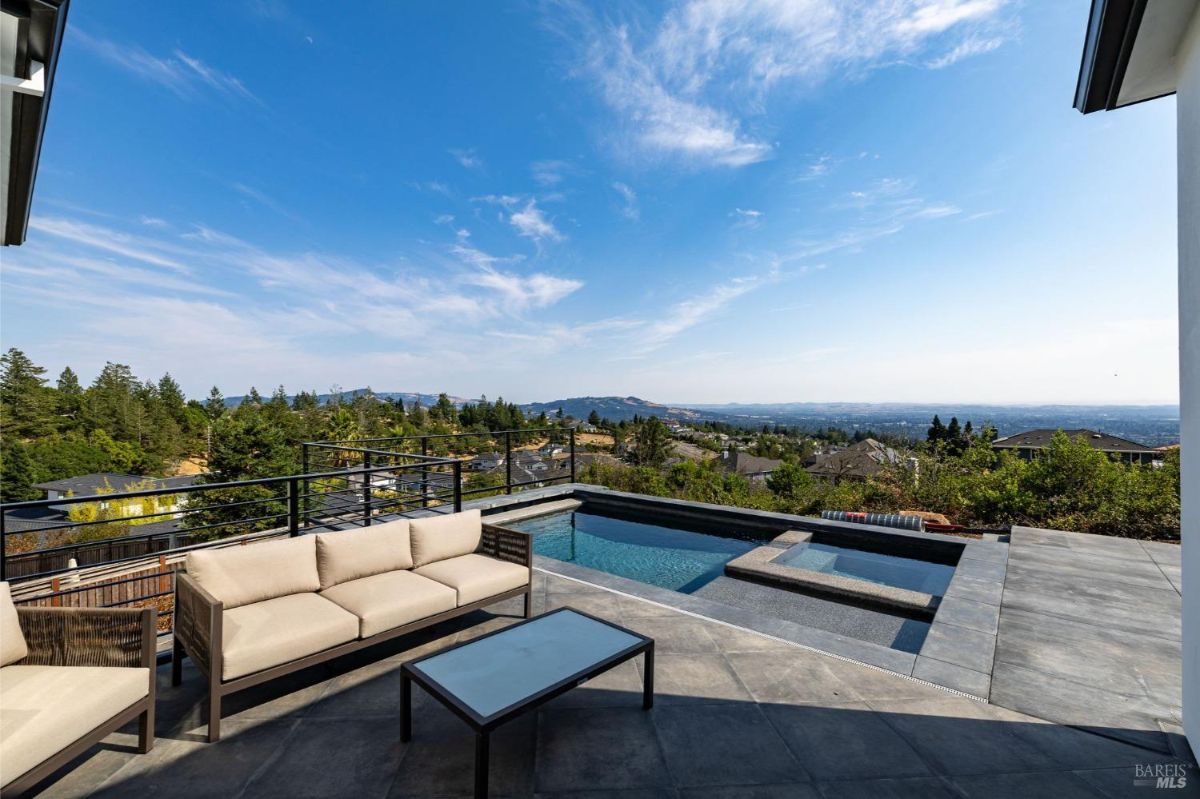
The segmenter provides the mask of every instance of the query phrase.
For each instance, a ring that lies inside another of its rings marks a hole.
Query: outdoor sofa
[[[186,653],[208,680],[208,741],[218,741],[222,698],[237,691],[513,597],[524,595],[524,617],[529,618],[532,554],[528,535],[482,524],[479,510],[416,519],[391,521],[348,531],[321,533],[226,548],[192,551],[176,581],[173,685],[181,681],[182,656]]]
[[[137,718],[139,722],[138,751],[149,752],[154,740],[156,608],[110,608],[14,607],[8,582],[0,584],[0,794],[6,797],[24,793],[116,730]]]

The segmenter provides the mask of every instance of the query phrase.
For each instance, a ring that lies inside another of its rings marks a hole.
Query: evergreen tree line
[[[290,398],[282,385],[265,397],[253,386],[236,407],[229,407],[220,389],[214,386],[204,400],[188,399],[170,373],[156,380],[140,380],[126,364],[108,363],[86,388],[71,368],[65,368],[55,381],[20,350],[13,348],[0,356],[0,501],[9,502],[40,498],[34,484],[97,472],[160,476],[175,472],[188,458],[210,473],[206,480],[212,482],[296,474],[302,470],[300,444],[306,441],[415,436],[467,432],[481,433],[480,446],[487,446],[483,436],[492,431],[553,426],[544,413],[530,419],[515,402],[481,400],[458,407],[443,393],[431,407],[378,398],[370,390],[348,397],[337,392],[323,405],[315,391],[303,391]],[[449,454],[455,446],[454,440],[432,440],[430,454]]]

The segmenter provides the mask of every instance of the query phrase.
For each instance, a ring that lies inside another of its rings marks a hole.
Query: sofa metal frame
[[[489,606],[514,597],[524,596],[523,618],[531,618],[532,584],[532,538],[527,534],[483,523],[480,544],[475,552],[503,561],[525,566],[530,572],[525,586],[503,592],[481,600],[364,638],[344,643],[292,661],[229,680],[223,680],[222,623],[223,604],[181,570],[176,574],[174,647],[172,661],[172,685],[178,686],[182,679],[182,656],[189,656],[208,681],[207,740],[211,743],[219,740],[222,698],[277,678]]]
[[[152,749],[154,740],[156,686],[157,608],[74,608],[17,606],[18,619],[29,650],[27,656],[13,665],[144,667],[149,669],[148,694],[79,738],[62,750],[5,785],[0,793],[4,797],[14,797],[24,793],[78,757],[113,732],[138,718],[138,752],[147,753]]]

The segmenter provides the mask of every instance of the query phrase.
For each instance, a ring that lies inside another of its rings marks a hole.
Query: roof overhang
[[[1092,4],[1075,98],[1075,107],[1083,113],[1114,109],[1175,93],[1179,71],[1177,52],[1189,25],[1200,6],[1200,0],[1092,0]]]
[[[0,5],[0,245],[20,244],[25,240],[41,146],[48,114],[52,87],[65,27],[69,0],[1,0]]]

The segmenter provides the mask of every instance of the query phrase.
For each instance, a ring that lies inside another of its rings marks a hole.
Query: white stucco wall
[[[1181,71],[1177,84],[1178,166],[1178,204],[1181,441],[1183,506],[1182,528],[1183,590],[1183,688],[1184,725],[1193,751],[1200,755],[1200,10],[1194,14],[1181,48]]]

